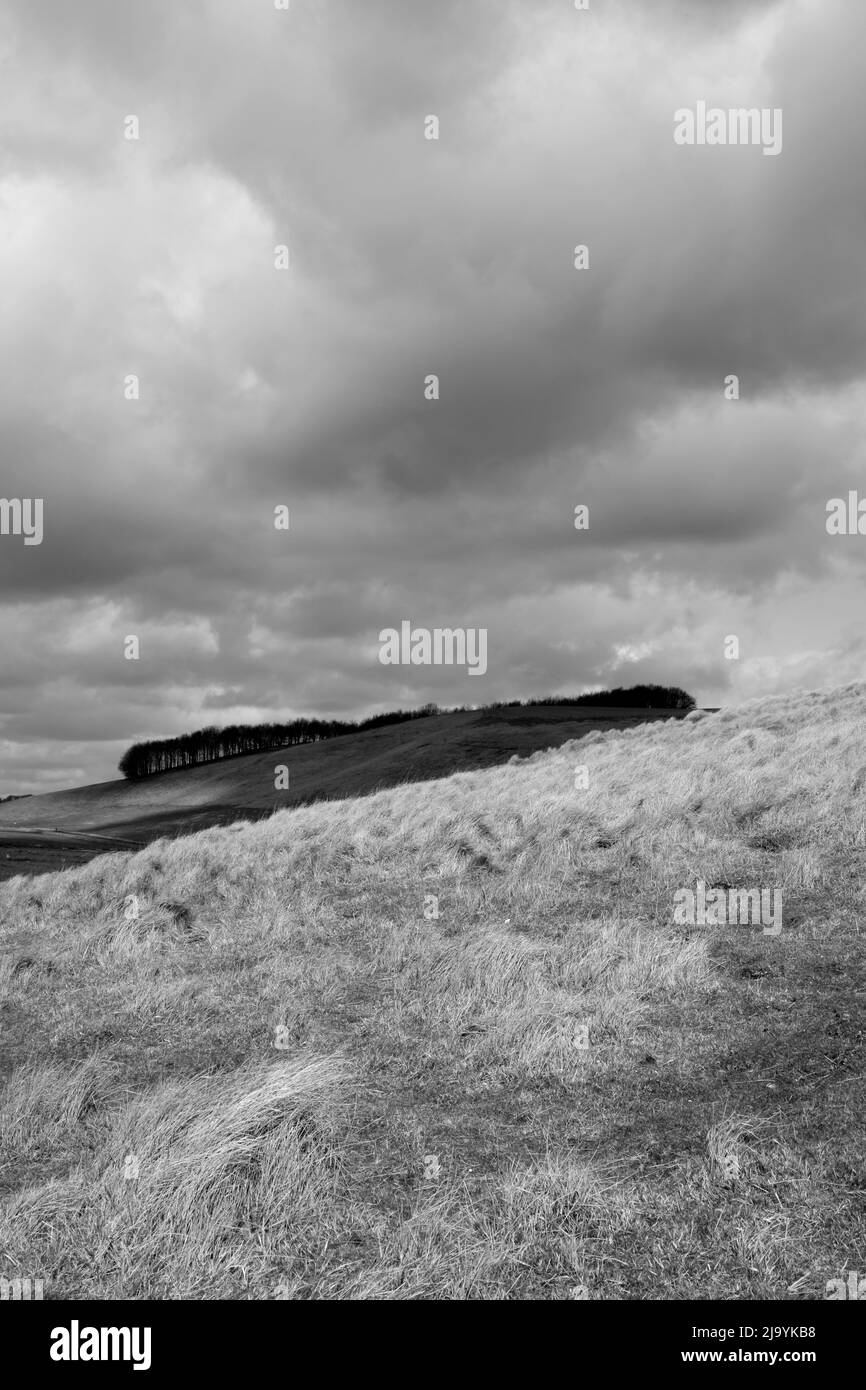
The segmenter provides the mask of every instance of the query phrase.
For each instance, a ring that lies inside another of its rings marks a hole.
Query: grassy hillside
[[[4,1092],[0,1106],[0,1242],[5,1273],[45,1278],[47,1297],[421,1298],[822,1298],[826,1281],[866,1264],[864,1242],[863,909],[866,845],[866,685],[590,736],[559,750],[359,798],[284,810],[262,823],[215,828],[0,888]],[[784,931],[673,925],[674,892],[697,881],[782,889]],[[589,766],[589,788],[575,787],[574,763]]]
[[[84,862],[111,847],[97,837],[142,844],[161,837],[269,814],[275,809],[316,800],[360,796],[406,781],[444,777],[457,770],[487,767],[574,739],[596,729],[631,726],[646,719],[680,717],[671,711],[628,711],[590,707],[549,706],[446,714],[293,748],[237,757],[183,771],[163,773],[134,783],[121,779],[67,791],[34,796],[0,805],[0,879],[20,873],[44,872]],[[289,788],[275,791],[275,768],[282,765],[289,769]]]

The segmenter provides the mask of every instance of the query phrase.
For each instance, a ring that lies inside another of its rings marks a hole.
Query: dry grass
[[[604,734],[503,766],[319,805],[98,859],[81,868],[3,884],[0,972],[5,1087],[0,1102],[0,1273],[45,1278],[46,1296],[304,1298],[815,1298],[842,1269],[863,1264],[862,921],[866,819],[866,686],[752,703],[735,711]],[[740,927],[674,926],[673,893],[698,881],[782,890],[785,911],[781,938]],[[575,789],[574,765],[589,767],[589,788]]]

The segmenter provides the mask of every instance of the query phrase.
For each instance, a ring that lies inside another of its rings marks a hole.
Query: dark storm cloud
[[[0,167],[2,495],[44,497],[46,538],[38,548],[0,537],[3,647],[17,654],[0,672],[0,734],[10,791],[44,774],[38,740],[55,738],[56,779],[109,775],[125,741],[213,721],[307,713],[357,715],[396,703],[472,701],[647,679],[674,680],[710,703],[821,673],[821,682],[858,675],[857,596],[864,562],[855,538],[835,545],[824,529],[825,500],[863,479],[864,284],[860,271],[864,192],[852,162],[861,141],[866,10],[842,4],[596,4],[586,13],[562,3],[295,0],[287,15],[264,4],[11,0],[0,23],[4,155]],[[418,625],[489,626],[490,668],[482,681],[445,669],[383,668],[376,659],[378,631],[407,617]],[[784,108],[784,149],[775,159],[748,148],[678,148],[672,141],[673,111],[697,102]],[[723,636],[741,627],[748,655],[739,668],[721,658]],[[273,508],[291,506],[291,532],[274,531]],[[142,660],[124,661],[123,639],[138,634]],[[124,141],[122,120],[138,114],[142,139]],[[722,399],[727,374],[740,375],[740,401]],[[290,246],[291,271],[272,268],[278,243]],[[590,246],[590,270],[573,269],[575,244]],[[590,506],[590,530],[573,530],[576,504]],[[441,140],[424,141],[423,120],[438,114]],[[128,373],[140,377],[140,400],[123,399]],[[423,399],[428,374],[440,377],[440,400]]]

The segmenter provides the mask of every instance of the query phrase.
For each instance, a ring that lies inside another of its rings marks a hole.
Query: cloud
[[[652,678],[682,685],[710,704],[809,678],[821,684],[862,675],[855,611],[864,569],[859,539],[826,536],[825,501],[863,483],[864,292],[860,269],[864,192],[850,170],[861,139],[865,14],[836,0],[724,6],[606,4],[582,13],[562,4],[296,0],[285,14],[265,4],[10,0],[0,27],[0,115],[8,135],[0,168],[2,495],[44,498],[44,544],[0,536],[0,639],[15,656],[0,675],[3,792],[28,790],[49,764],[71,780],[110,776],[124,743],[221,719],[364,714],[399,703],[504,698]],[[489,671],[482,682],[442,669],[389,670],[376,661],[377,632],[408,617],[417,625],[489,626]],[[672,113],[697,102],[784,108],[784,149],[774,160],[753,148],[676,147]],[[723,660],[724,634],[746,633],[741,664]],[[140,635],[141,661],[123,660],[126,634]],[[291,531],[274,531],[276,505],[291,506]],[[574,531],[576,504],[590,506],[590,530]],[[439,116],[440,140],[424,140],[427,115]],[[574,269],[575,245],[589,246],[589,269]],[[289,246],[290,270],[274,269],[277,245]],[[139,117],[140,140],[123,138],[127,115]],[[724,399],[729,374],[740,377],[740,399]],[[439,400],[424,399],[429,375],[439,377]]]

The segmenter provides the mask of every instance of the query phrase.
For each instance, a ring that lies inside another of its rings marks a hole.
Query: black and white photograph
[[[248,1302],[571,1302],[563,1332],[613,1338],[644,1373],[663,1343],[665,1363],[820,1363],[826,1303],[866,1299],[866,625],[866,4],[843,0],[0,0],[0,1301],[4,1330],[43,1318],[27,1364],[58,1376],[100,1361],[162,1377],[170,1370],[168,1306],[210,1305],[215,1330],[241,1328]],[[305,1327],[287,1307],[263,1311],[268,1329]]]

